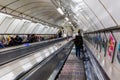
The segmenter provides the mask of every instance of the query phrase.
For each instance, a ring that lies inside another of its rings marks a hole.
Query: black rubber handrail
[[[1,66],[7,63],[11,62],[15,60],[23,57],[34,53],[37,51],[38,51],[46,47],[47,46],[49,46],[58,42],[65,40],[67,38],[63,38],[59,39],[53,40],[50,41],[37,44],[28,46],[28,47],[19,48],[14,50],[8,51],[7,51],[0,53],[0,66]]]
[[[90,62],[92,66],[92,68],[94,68],[93,71],[94,69],[94,73],[99,75],[96,75],[97,79],[100,80],[110,80],[110,79],[106,73],[101,66],[93,54],[91,50],[90,50],[86,44],[85,45],[85,46],[87,50],[87,52],[90,52],[87,54],[90,58]],[[95,69],[96,68],[97,71],[95,71]]]
[[[70,42],[68,43],[56,51],[51,55],[47,58],[45,59],[40,63],[36,66],[31,69],[25,73],[23,73],[25,74],[21,76],[16,78],[15,80],[47,80],[55,69],[56,69],[61,61],[62,60],[66,58],[67,55],[68,57],[71,48],[68,49],[70,50],[65,50],[65,46],[66,47],[71,45],[72,47],[71,42]]]

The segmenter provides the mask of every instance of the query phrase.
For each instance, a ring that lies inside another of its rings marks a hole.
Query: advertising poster
[[[94,39],[94,43],[95,45],[93,46],[97,49],[98,48],[97,41],[98,43],[97,38],[97,34],[95,34]]]
[[[101,33],[101,39],[102,37],[101,44],[101,51],[104,55],[105,57],[107,48],[107,43],[108,41],[106,36],[105,33]]]
[[[117,57],[118,62],[120,63],[120,41],[118,45]]]
[[[94,45],[94,34],[92,34],[92,45]]]
[[[108,49],[107,53],[108,51],[108,56],[112,62],[112,60],[114,55],[115,47],[116,44],[114,36],[111,34],[109,36]]]
[[[99,52],[101,48],[100,41],[101,43],[101,38],[100,34],[101,33],[97,34],[96,38],[97,48],[96,48]]]
[[[93,34],[93,45],[95,48],[96,44],[96,42],[95,44],[96,40],[96,34]]]

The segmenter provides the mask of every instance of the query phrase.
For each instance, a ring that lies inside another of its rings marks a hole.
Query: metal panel
[[[46,26],[43,32],[42,33],[42,34],[46,34],[47,32],[50,28],[47,26]]]
[[[1,23],[0,28],[0,33],[3,34],[4,34],[11,24],[14,20],[14,19],[10,17],[6,17],[4,21]]]
[[[8,34],[14,33],[13,32],[14,30],[17,26],[20,21],[19,19],[15,19],[13,23],[11,24],[6,32]]]
[[[119,17],[120,13],[119,15],[120,11],[119,8],[120,10],[120,0],[110,0],[112,1],[106,0],[101,0],[104,5],[113,17],[118,24],[120,25],[120,15]]]
[[[25,22],[21,29],[19,33],[26,33],[26,29],[30,26],[31,23],[29,22]]]
[[[41,22],[44,22],[44,24],[53,25],[53,26],[57,26],[61,27],[57,24],[58,21],[59,23],[62,18],[64,21],[64,17],[61,16],[58,12],[54,5],[55,4],[50,1],[52,0],[0,0],[0,11],[6,13],[19,17],[21,17],[25,19],[31,20],[32,17],[33,20],[32,21],[38,22],[42,21]],[[34,12],[38,14],[36,15],[32,15],[34,14],[30,12]],[[53,16],[52,18],[54,19],[49,19],[52,15]],[[36,9],[38,8],[41,8],[41,10]],[[57,22],[55,23],[54,23],[56,20],[57,18]],[[41,18],[42,15],[43,19],[43,21]],[[46,14],[50,14],[51,15],[46,15]],[[46,10],[43,12],[41,11]],[[50,10],[47,9],[51,8],[50,9]]]
[[[85,1],[89,6],[95,13],[97,16],[101,21],[105,27],[106,28],[116,26],[116,25],[110,16],[105,9],[99,2],[98,0],[85,0]]]
[[[46,28],[45,29],[43,33],[44,34],[48,34],[48,31],[51,29],[48,27]]]
[[[17,26],[13,32],[13,33],[17,34],[18,32],[18,35],[20,30],[24,24],[25,21],[23,20],[21,20],[19,24]]]
[[[0,13],[0,25],[2,23],[6,16],[4,14]]]
[[[37,33],[41,34],[43,30],[44,26],[39,24],[34,28],[35,29],[31,32],[35,34],[36,33]]]
[[[25,32],[26,34],[30,34],[36,26],[38,24],[32,23],[31,22],[30,27],[29,25]]]
[[[47,33],[49,34],[53,34],[53,32],[51,32],[55,29],[53,28],[50,27],[50,28]]]

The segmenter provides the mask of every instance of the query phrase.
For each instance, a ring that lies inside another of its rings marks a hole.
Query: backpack
[[[82,36],[76,36],[74,43],[75,43],[75,46],[82,46],[83,45],[83,41]]]

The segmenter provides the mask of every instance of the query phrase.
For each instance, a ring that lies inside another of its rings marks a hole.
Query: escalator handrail
[[[38,70],[39,68],[43,66],[49,61],[61,52],[61,50],[62,50],[71,42],[69,42],[64,45],[59,49],[52,54],[46,58],[41,62],[33,67],[29,70],[25,72],[20,76],[15,79],[16,80],[20,80],[24,79],[27,80],[27,78],[34,74],[34,72]],[[55,79],[57,75],[56,73],[56,76],[54,76]]]
[[[1,66],[8,63],[23,57],[28,55],[31,54],[35,53],[35,51],[37,51],[47,46],[49,46],[47,44],[49,43],[49,45],[56,43],[57,42],[65,40],[67,38],[59,38],[61,39],[52,40],[49,42],[44,43],[33,45],[29,46],[31,47],[26,47],[20,48],[13,50],[4,52],[2,53],[4,54],[0,53],[0,60],[1,58],[0,62],[0,66]],[[25,49],[26,51],[28,53],[25,53]],[[33,51],[28,51],[30,50],[35,50]],[[38,49],[35,48],[36,46],[37,48]],[[7,56],[6,57],[6,58],[3,57]],[[43,44],[44,44],[44,45],[43,46]],[[41,45],[41,48],[40,47]],[[21,53],[21,51],[22,51],[22,52]],[[18,53],[17,54],[17,52],[18,52]],[[24,53],[23,54],[23,52],[24,52]],[[20,53],[20,54],[19,55],[19,53]]]
[[[27,47],[28,46],[26,46],[23,44],[20,45],[9,47],[4,48],[0,49],[0,53],[12,50],[19,49]],[[59,40],[64,39],[66,39],[66,37],[64,38],[60,38],[47,40],[38,42],[31,43],[27,43],[29,44],[29,46],[37,45],[38,44],[50,42]]]
[[[88,47],[85,43],[85,45],[89,53],[88,56],[90,57],[90,61],[93,67],[98,79],[101,80],[110,80],[108,76],[103,69],[95,57],[92,52]]]

